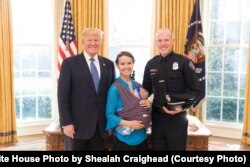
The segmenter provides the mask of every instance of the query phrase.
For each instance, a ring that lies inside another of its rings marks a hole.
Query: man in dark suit
[[[105,130],[106,123],[105,112],[107,92],[110,86],[115,79],[115,74],[114,63],[108,59],[98,55],[99,50],[102,42],[102,31],[94,28],[84,29],[82,36],[82,45],[84,49],[83,53],[64,59],[61,68],[58,85],[58,103],[60,120],[60,124],[65,135],[65,140],[66,150],[102,150],[104,145],[104,140],[107,136],[107,132]]]

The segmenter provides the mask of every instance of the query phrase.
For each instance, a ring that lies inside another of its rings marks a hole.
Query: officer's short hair
[[[162,28],[160,29],[156,32],[155,39],[157,39],[160,33],[164,32],[170,34],[172,39],[175,39],[174,34],[169,28]]]

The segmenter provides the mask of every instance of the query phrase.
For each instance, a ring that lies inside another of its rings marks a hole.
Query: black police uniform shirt
[[[153,93],[153,88],[151,76],[150,71],[153,70],[157,69],[158,71],[163,72],[164,77],[166,86],[166,94],[182,94],[186,93],[191,94],[197,97],[198,97],[199,93],[200,93],[200,89],[196,73],[195,72],[195,68],[191,60],[179,54],[177,54],[173,52],[170,53],[170,54],[165,57],[158,55],[153,58],[147,62],[144,73],[143,83],[143,87],[151,94]],[[187,104],[189,105],[185,105],[185,108],[189,108],[192,104]]]

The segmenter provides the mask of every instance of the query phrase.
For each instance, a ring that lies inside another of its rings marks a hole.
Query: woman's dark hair
[[[134,57],[130,52],[125,51],[121,51],[117,56],[115,62],[117,65],[118,63],[118,61],[120,57],[125,56],[130,57],[132,60],[134,64],[135,60]]]

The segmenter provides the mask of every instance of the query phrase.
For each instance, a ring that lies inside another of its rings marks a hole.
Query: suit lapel
[[[99,60],[100,68],[101,76],[100,80],[99,87],[98,91],[100,91],[105,82],[105,77],[106,79],[105,74],[107,74],[107,70],[106,72],[107,69],[106,64],[104,60],[101,56],[98,56]]]
[[[88,63],[87,63],[85,58],[83,54],[82,54],[77,58],[80,59],[76,62],[80,63],[77,65],[79,65],[82,72],[83,72],[84,76],[86,75],[86,79],[88,83],[89,81],[89,85],[91,85],[91,87],[96,93],[93,80],[91,75],[90,70],[88,66]]]

